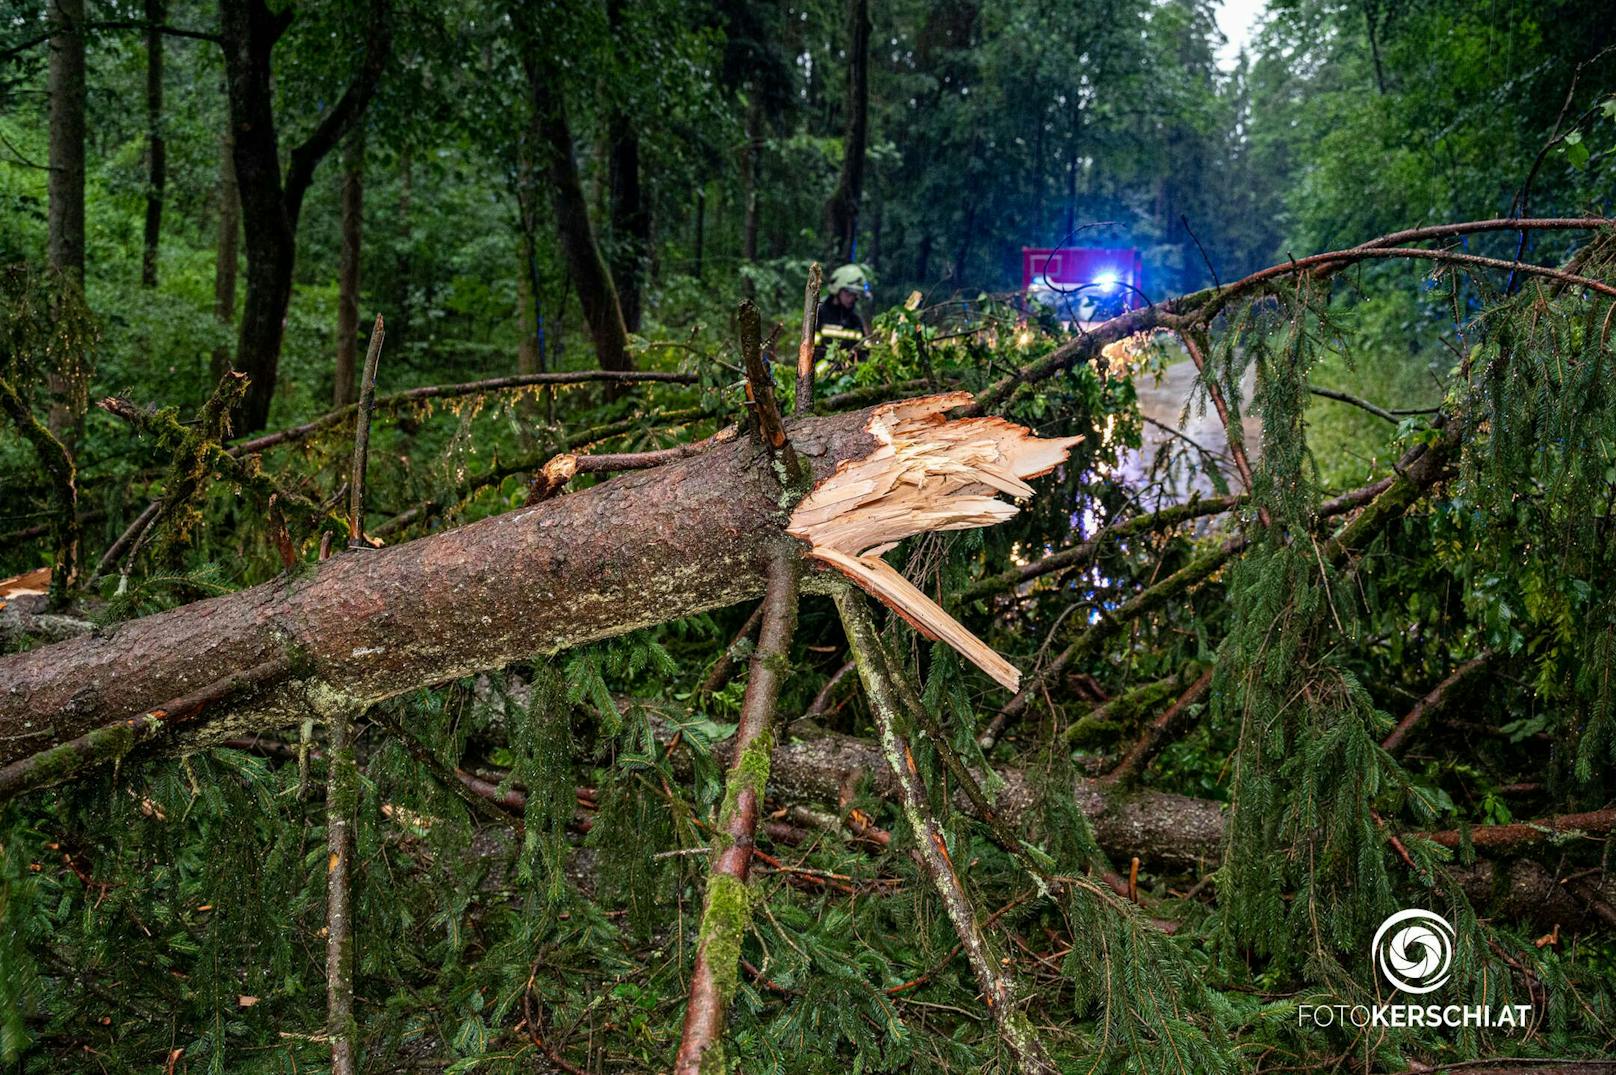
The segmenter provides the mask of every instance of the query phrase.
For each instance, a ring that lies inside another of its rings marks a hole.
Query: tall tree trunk
[[[84,276],[85,248],[84,188],[85,184],[85,52],[83,0],[50,0],[49,14],[50,26],[48,82],[49,114],[48,234],[47,263],[52,269],[70,276],[82,286]]]
[[[141,713],[246,669],[277,665],[292,657],[277,687],[210,708],[193,732],[231,708],[259,727],[306,719],[314,695],[346,711],[430,683],[754,598],[763,591],[763,569],[783,537],[778,484],[751,437],[739,437],[694,457],[614,479],[584,491],[412,542],[322,562],[318,571],[184,606],[46,648],[0,658],[0,765]],[[819,480],[846,460],[864,458],[879,446],[868,429],[874,410],[792,422],[790,440]]]
[[[857,254],[857,228],[868,139],[868,70],[871,27],[867,0],[849,0],[848,73],[843,157],[838,183],[825,207],[825,220],[828,237],[835,244],[836,260],[842,262],[853,260]]]
[[[393,281],[396,315],[390,310],[388,320],[390,325],[397,325],[393,333],[396,338],[407,339],[413,314],[413,245],[410,240],[413,209],[413,148],[406,142],[399,155],[399,193],[393,222],[396,233],[401,236]]]
[[[1377,28],[1379,5],[1371,0],[1364,0],[1363,7],[1366,22],[1368,42],[1370,49],[1378,94],[1384,96],[1387,90]]]
[[[146,75],[146,92],[149,171],[147,189],[141,280],[142,288],[156,288],[158,279],[158,259],[166,175],[166,148],[162,132],[163,112],[163,36],[159,29],[166,17],[164,0],[145,0],[147,66]]]
[[[357,362],[363,211],[363,177],[365,154],[365,129],[359,124],[345,139],[342,159],[341,212],[341,242],[336,360],[333,402],[337,407],[358,400]]]
[[[48,80],[49,116],[49,144],[47,265],[82,288],[85,268],[85,110],[86,106],[84,0],[51,0],[48,10],[50,27]],[[82,354],[58,355],[58,365],[46,374],[50,401],[47,429],[71,450],[82,416]]]
[[[218,185],[218,223],[214,291],[214,315],[219,324],[228,325],[234,322],[239,258],[240,204],[233,157],[233,136],[229,127],[220,138],[220,151]],[[230,350],[221,344],[213,353],[212,382],[217,383],[231,366]]]
[[[952,268],[952,276],[955,286],[960,286],[965,277],[971,245],[974,237],[975,218],[977,209],[977,203],[973,200],[967,204],[960,242]]]
[[[375,90],[390,47],[389,0],[373,0],[364,59],[346,91],[306,140],[291,151],[283,183],[273,111],[272,51],[291,21],[292,9],[272,10],[264,0],[220,0],[220,33],[225,59],[230,114],[235,133],[233,156],[242,211],[247,264],[245,301],[238,339],[236,368],[251,380],[232,427],[239,433],[260,430],[267,424],[292,288],[296,229],[302,202],[319,163],[361,118]]]
[[[638,135],[630,117],[622,112],[613,116],[610,127],[610,205],[614,254],[611,269],[618,288],[625,327],[630,332],[638,332],[641,326],[645,269],[651,241],[651,216],[642,184]]]
[[[574,154],[572,137],[563,101],[530,51],[524,53],[532,106],[533,144],[544,163],[552,191],[554,212],[561,249],[580,301],[601,369],[625,370],[634,368],[627,344],[627,330],[617,289],[596,240]]]

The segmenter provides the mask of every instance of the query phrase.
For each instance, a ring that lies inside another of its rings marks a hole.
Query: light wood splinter
[[[810,545],[809,556],[836,568],[930,639],[945,642],[1011,692],[1019,689],[1020,671],[948,614],[880,557],[905,538],[924,532],[984,527],[1003,522],[1018,513],[1018,505],[997,498],[1001,493],[1019,500],[1033,495],[1025,480],[1049,473],[1083,437],[1039,439],[1023,427],[994,416],[948,420],[944,412],[974,402],[970,393],[957,392],[898,402],[875,410],[867,427],[880,446],[868,456],[843,463],[796,506],[786,531]]]

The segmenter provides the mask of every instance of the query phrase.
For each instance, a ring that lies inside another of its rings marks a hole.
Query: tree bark
[[[857,255],[857,228],[868,140],[868,67],[871,26],[867,0],[849,0],[848,74],[843,156],[838,183],[826,205],[825,218],[828,236],[834,244],[837,262],[852,261]]]
[[[344,141],[341,195],[341,242],[336,360],[333,405],[338,407],[355,402],[358,398],[356,372],[363,214],[363,177],[365,153],[365,135],[363,126],[357,126]]]
[[[1214,801],[1146,789],[1125,791],[1100,780],[1077,778],[1070,790],[1074,801],[1090,822],[1098,845],[1115,861],[1138,856],[1147,870],[1157,873],[1202,872],[1218,865],[1223,855],[1224,806]],[[827,732],[777,745],[771,761],[771,784],[782,798],[806,798],[826,803],[839,803],[851,773],[867,776],[876,795],[895,802],[901,791],[878,745],[850,736]],[[1527,858],[1497,863],[1484,859],[1468,867],[1448,867],[1472,900],[1497,915],[1544,923],[1596,923],[1595,914],[1540,864]],[[999,768],[995,774],[1001,783],[992,805],[1005,825],[1025,832],[1036,816],[1046,775]],[[1507,843],[1524,824],[1472,829],[1475,846],[1484,852],[1494,843]],[[968,815],[977,812],[965,795],[955,790],[953,806]],[[1616,882],[1606,880],[1598,890],[1606,900],[1616,899]],[[1454,833],[1434,833],[1431,837],[1452,847]],[[728,763],[731,751],[726,743],[714,752],[720,760]],[[1541,826],[1532,833],[1545,839]]]
[[[332,558],[310,573],[125,623],[112,631],[0,658],[0,765],[30,755],[187,695],[234,672],[289,658],[291,675],[214,707],[174,730],[184,743],[206,742],[223,735],[299,722],[309,714],[351,711],[402,692],[760,596],[768,549],[783,538],[779,487],[750,438],[737,438],[689,459],[620,477],[587,490],[410,543]],[[877,444],[866,428],[870,411],[793,422],[790,439],[817,479],[827,477],[841,461],[867,455]],[[804,587],[824,589],[824,574],[814,570]]]
[[[163,35],[160,28],[165,18],[165,0],[145,0],[147,66],[146,73],[146,95],[148,134],[148,178],[141,278],[142,288],[156,288],[158,279],[158,260],[166,174],[166,149],[162,131],[163,93]]]
[[[49,10],[50,31],[48,80],[49,114],[48,236],[47,261],[50,268],[70,276],[82,286],[85,260],[85,49],[83,0],[51,0]]]
[[[293,17],[290,9],[272,11],[264,0],[220,0],[220,32],[225,59],[230,115],[234,133],[233,156],[243,218],[247,267],[246,296],[239,334],[235,367],[252,379],[233,427],[240,433],[265,428],[274,391],[292,285],[296,230],[302,202],[319,163],[362,116],[373,95],[390,47],[389,0],[373,0],[364,58],[351,84],[306,141],[292,150],[283,182],[273,107],[272,52]]]
[[[86,123],[85,20],[83,0],[50,0],[48,14],[50,31],[47,88],[49,103],[48,205],[47,212],[47,265],[81,289],[84,283],[85,253],[85,127]],[[47,371],[46,383],[50,401],[46,427],[70,454],[83,416],[82,354],[58,354],[55,367]]]
[[[551,184],[554,210],[560,246],[580,301],[601,369],[625,370],[634,368],[627,348],[627,331],[619,294],[596,241],[573,150],[573,141],[563,101],[531,51],[525,51],[523,59],[529,81],[534,152],[540,155]]]

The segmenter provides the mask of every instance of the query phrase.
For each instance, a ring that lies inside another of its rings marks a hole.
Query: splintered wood
[[[786,531],[810,545],[809,555],[838,569],[930,639],[944,641],[1010,691],[1019,690],[1020,671],[960,624],[880,557],[905,538],[924,532],[991,526],[1017,514],[1018,506],[997,498],[1001,493],[1020,500],[1034,493],[1025,480],[1050,472],[1083,437],[1038,439],[1025,428],[996,417],[947,420],[944,412],[974,402],[970,393],[957,392],[896,403],[876,410],[867,427],[880,446],[862,459],[844,462],[797,505]]]

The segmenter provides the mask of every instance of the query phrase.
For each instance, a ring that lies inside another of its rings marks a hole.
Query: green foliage
[[[1387,262],[1270,292],[1217,321],[1207,380],[1263,427],[1253,501],[1234,515],[1106,538],[1084,562],[962,603],[965,588],[1153,509],[1175,476],[1223,491],[1207,452],[1178,443],[1145,461],[1139,386],[1181,356],[1167,343],[1115,368],[1087,364],[1018,390],[1000,411],[1044,434],[1087,438],[1004,526],[907,543],[892,562],[1030,675],[1159,580],[1245,536],[1247,552],[1080,654],[984,755],[976,740],[1003,700],[977,671],[893,623],[889,636],[945,734],[910,738],[977,914],[1016,976],[1027,1014],[1064,1070],[1201,1072],[1330,1064],[1397,1070],[1493,1055],[1605,1056],[1616,1020],[1610,933],[1580,926],[1552,935],[1465,900],[1453,880],[1476,859],[1470,828],[1608,805],[1616,756],[1616,425],[1607,301],[1505,275],[1415,277]],[[1021,245],[1118,244],[1142,249],[1149,299],[1417,222],[1606,207],[1616,120],[1603,5],[1572,0],[1539,9],[1275,0],[1251,58],[1220,70],[1211,8],[1198,0],[969,5],[900,0],[874,7],[870,146],[857,252],[877,286],[867,358],[834,354],[817,402],[983,387],[1071,342],[1054,313],[1006,302]],[[891,843],[854,839],[795,789],[771,786],[750,893],[702,890],[725,778],[713,749],[733,733],[750,641],[725,686],[702,686],[748,609],[724,609],[385,703],[388,724],[360,725],[357,1012],[368,1070],[534,1071],[545,1048],[586,1068],[665,1069],[676,1044],[702,900],[731,911],[722,943],[741,958],[725,1052],[745,1072],[1009,1071],[947,917],[915,863],[909,821],[861,778],[844,794]],[[731,311],[745,289],[775,324],[775,358],[792,355],[807,264],[826,257],[820,219],[844,149],[845,3],[560,3],[518,34],[509,4],[395,2],[395,59],[368,114],[361,312],[388,318],[381,390],[510,374],[520,345],[551,370],[593,367],[590,337],[535,172],[522,53],[536,53],[568,106],[593,226],[609,263],[646,279],[636,365],[697,374],[697,385],[494,394],[399,407],[376,417],[367,502],[389,543],[523,506],[526,477],[555,452],[656,449],[711,434],[741,413]],[[45,275],[47,129],[43,3],[27,2],[0,31],[0,374],[44,420],[57,378],[71,403],[116,393],[152,410],[168,436],[144,440],[96,409],[71,438],[89,563],[154,499],[172,498],[179,540],[112,573],[86,617],[108,634],[124,619],[314,569],[318,529],[293,529],[291,573],[263,520],[271,485],[327,507],[343,500],[352,427],[341,422],[233,470],[203,449],[220,439],[214,363],[236,345],[233,311],[216,312],[221,58],[210,42],[168,39],[164,130],[169,164],[157,289],[138,286],[148,158],[142,35],[100,28],[91,35],[87,277],[82,293]],[[0,815],[0,1063],[21,1072],[162,1070],[280,1072],[324,1067],[324,758],[309,735],[150,762],[134,752],[85,783],[5,805]],[[1374,997],[1366,941],[1386,910],[1415,901],[1443,912],[1462,936],[1451,989],[1470,1003],[1534,1002],[1545,1018],[1535,1037],[1298,1031],[1296,1005]],[[1228,802],[1228,849],[1210,880],[1141,855],[1136,901],[1124,899],[1089,818],[1090,784],[1209,662],[1214,688],[1146,774],[1147,786]],[[272,425],[306,422],[328,408],[342,203],[333,161],[308,191]],[[283,150],[309,133],[341,95],[359,41],[343,4],[300,2],[276,61]],[[1459,430],[1453,473],[1339,558],[1314,517],[1323,498],[1389,474],[1393,460]],[[32,447],[0,426],[0,576],[48,563],[54,507]],[[959,808],[945,748],[1001,790],[992,766],[1021,769],[1033,792],[1013,855]],[[782,698],[780,742],[846,658],[823,600],[808,597]],[[1501,660],[1432,715],[1399,764],[1378,746],[1391,720],[1485,648]],[[1523,256],[1609,279],[1612,238],[1532,234]],[[1599,841],[1563,836],[1543,858],[1570,900],[1605,865]],[[647,245],[619,212],[622,134],[636,137],[652,238]],[[457,769],[523,801],[504,825],[442,782]],[[867,705],[849,679],[812,724],[867,737]],[[1307,393],[1311,382],[1397,410],[1397,424]],[[176,0],[172,25],[211,30],[214,6]],[[1518,235],[1468,238],[1465,249],[1515,259]],[[388,731],[396,723],[437,761],[429,766]],[[1060,879],[1052,900],[1029,875],[1028,863]],[[742,772],[763,787],[769,768],[756,754]],[[1458,829],[1454,852],[1419,834]],[[734,164],[755,147],[751,183]]]

